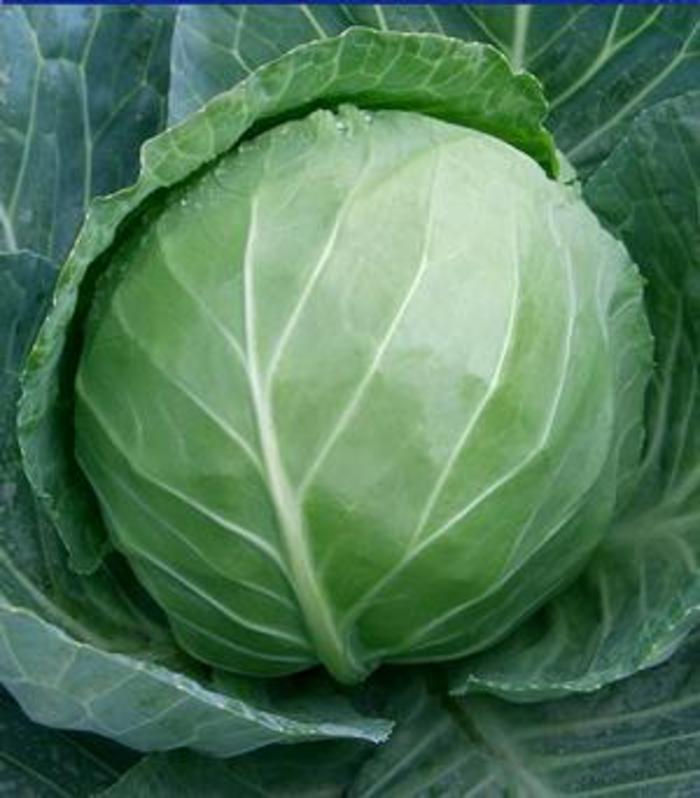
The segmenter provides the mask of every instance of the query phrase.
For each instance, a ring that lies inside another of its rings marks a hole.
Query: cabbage
[[[697,789],[700,465],[699,114],[696,10],[688,7],[328,6],[12,7],[0,15],[0,660],[1,786],[8,794],[137,795],[405,796],[695,793]]]
[[[647,374],[649,354],[642,344],[625,360],[623,334],[629,324],[646,341],[639,277],[622,246],[603,230],[574,189],[552,180],[530,157],[490,135],[414,113],[341,107],[276,126],[231,151],[168,195],[118,243],[97,289],[76,379],[76,454],[97,495],[114,544],[127,555],[139,578],[164,609],[183,648],[211,665],[253,675],[289,674],[321,662],[340,681],[357,682],[382,662],[416,662],[460,657],[493,643],[581,568],[611,519],[619,458],[639,454],[624,448],[616,419],[625,418],[625,433],[639,440],[643,379],[630,395],[616,391],[621,372]]]

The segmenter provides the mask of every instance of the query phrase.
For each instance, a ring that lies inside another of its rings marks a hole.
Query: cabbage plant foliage
[[[31,744],[32,771],[9,738],[7,788],[39,795],[48,783],[70,795],[317,795],[472,795],[653,794],[657,784],[687,795],[698,789],[700,706],[695,625],[700,604],[700,341],[698,199],[700,180],[699,14],[693,7],[195,6],[178,8],[9,8],[0,15],[0,322],[6,344],[0,387],[0,677],[7,691],[1,713]],[[125,43],[118,59],[105,45],[116,37]]]

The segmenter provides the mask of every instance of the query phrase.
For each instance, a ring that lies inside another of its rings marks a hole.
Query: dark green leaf
[[[25,717],[14,701],[4,693],[0,693],[0,793],[15,798],[87,798],[111,785],[137,761],[137,755],[121,747],[86,735],[58,732],[33,723]]]
[[[171,123],[179,122],[203,105],[216,94],[229,89],[261,65],[282,55],[295,46],[320,38],[338,35],[353,23],[353,12],[340,6],[322,6],[226,5],[210,6],[205,9],[192,5],[179,8],[173,39],[171,90],[169,100],[169,119]]]
[[[335,34],[347,26],[361,25],[383,30],[433,32],[465,40],[491,43],[508,57],[514,69],[529,69],[542,83],[552,107],[548,123],[559,146],[584,175],[590,173],[624,135],[635,114],[652,104],[697,86],[700,51],[700,15],[696,7],[664,5],[465,5],[389,5],[301,6],[233,6],[214,9],[195,6],[181,9],[175,31],[171,93],[171,121],[178,121],[222,90],[235,84],[262,63],[303,42]]]
[[[594,695],[520,706],[482,695],[456,699],[431,694],[423,686],[408,683],[395,699],[399,724],[388,744],[372,754],[349,793],[354,798],[459,798],[466,796],[492,797],[553,798],[569,795],[664,798],[696,795],[700,776],[700,669],[700,638],[696,633],[669,663],[598,691]]]
[[[58,262],[66,256],[91,198],[125,186],[137,176],[139,145],[162,128],[165,119],[173,12],[168,8],[75,6],[67,8],[4,8],[0,14],[0,226],[0,250],[30,249]]]
[[[151,755],[130,771],[110,789],[100,794],[100,798],[167,798],[175,793],[182,798],[250,798],[341,798],[358,769],[372,751],[371,746],[350,742],[331,742],[299,745],[294,747],[278,746],[231,760],[213,760],[185,751]]]

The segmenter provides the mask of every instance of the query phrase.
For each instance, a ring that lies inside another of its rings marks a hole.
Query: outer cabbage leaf
[[[700,182],[700,93],[691,92],[660,104],[639,115],[626,138],[586,184],[586,198],[599,215],[624,242],[646,277],[646,305],[656,344],[657,369],[647,397],[647,440],[641,470],[636,474],[632,496],[582,578],[505,643],[458,668],[453,674],[454,690],[487,690],[527,701],[545,695],[595,689],[608,682],[654,664],[671,655],[700,614],[700,394],[698,390],[700,355],[700,236],[698,232],[697,201]]]
[[[179,9],[174,38],[169,118],[177,122],[222,89],[241,79],[262,63],[305,41],[335,35],[348,26],[361,25],[382,30],[430,32],[461,39],[489,43],[506,55],[514,69],[531,71],[542,83],[551,108],[547,123],[557,142],[582,175],[588,175],[624,136],[635,114],[651,104],[695,87],[700,40],[698,15],[695,7],[672,5],[497,5],[447,4],[423,5],[360,5],[228,6],[215,9],[192,6]]]
[[[398,718],[397,730],[387,744],[378,749],[346,743],[316,743],[311,746],[273,747],[232,760],[213,762],[199,755],[153,754],[123,776],[104,798],[182,794],[183,798],[228,795],[233,790],[243,798],[273,795],[292,798],[406,798],[465,798],[502,798],[505,794],[528,798],[559,798],[564,795],[613,795],[629,798],[695,795],[700,757],[697,734],[700,717],[700,683],[697,666],[700,644],[697,634],[690,638],[669,663],[600,690],[597,694],[519,707],[484,695],[459,699],[444,697],[443,685],[405,671],[386,672],[386,687],[391,696],[387,710]]]
[[[66,256],[89,203],[96,193],[112,191],[134,178],[138,168],[138,151],[142,141],[160,131],[165,120],[169,54],[173,15],[170,9],[72,7],[63,9],[35,8],[4,8],[0,20],[0,178],[0,250],[11,252],[26,248],[57,262]],[[74,526],[82,556],[73,551],[75,562],[84,569],[97,558],[100,542],[89,523]],[[55,429],[54,445],[63,450],[72,448],[70,428]],[[120,41],[119,59],[105,43],[115,39]],[[90,517],[94,508],[81,504],[75,514]],[[72,481],[81,480],[81,474],[75,473]]]
[[[520,706],[487,696],[469,696],[459,700],[438,694],[442,686],[406,684],[403,691],[394,695],[397,732],[366,762],[348,793],[353,798],[402,798],[406,796],[448,798],[518,796],[525,798],[555,798],[570,795],[666,798],[671,795],[692,796],[697,790],[700,749],[697,730],[700,719],[700,675],[697,664],[700,653],[700,639],[695,633],[670,662],[589,695]]]
[[[66,257],[92,196],[111,191],[133,180],[138,169],[138,151],[142,142],[162,129],[166,114],[173,13],[169,8],[128,7],[106,8],[83,6],[60,8],[17,7],[3,8],[0,20],[0,229],[0,250],[29,249],[57,262]]]
[[[353,780],[360,766],[371,754],[373,746],[352,742],[330,742],[285,746],[273,746],[262,751],[232,759],[214,761],[192,752],[180,752],[150,755],[129,771],[109,789],[99,794],[99,798],[129,798],[171,795],[175,792],[183,798],[225,798],[233,793],[239,798],[260,798],[265,795],[280,798],[339,798]]]
[[[2,578],[0,589],[6,605],[29,610],[72,634],[109,646],[120,646],[126,649],[142,648],[148,640],[156,652],[169,650],[168,635],[158,614],[153,614],[152,602],[141,603],[141,594],[130,585],[128,597],[123,583],[133,581],[132,577],[124,578],[124,568],[111,559],[100,574],[88,579],[81,578],[69,570],[65,550],[40,508],[22,471],[15,433],[15,416],[19,391],[18,376],[30,345],[48,307],[50,294],[55,278],[55,269],[47,260],[29,253],[18,253],[13,255],[0,255],[0,322],[6,344],[4,362],[0,364],[0,571]]]
[[[10,796],[31,796],[35,798],[49,798],[69,795],[73,798],[88,798],[108,787],[137,762],[139,757],[134,752],[96,737],[75,733],[61,733],[31,722],[7,694],[1,693],[0,698],[0,791]]]
[[[327,691],[316,701],[312,690],[306,691],[306,705],[302,711],[295,707],[288,711],[283,700],[271,701],[263,685],[238,684],[234,696],[206,686],[206,679],[195,679],[146,659],[112,653],[104,648],[74,639],[25,610],[0,605],[2,636],[0,643],[0,677],[31,719],[44,725],[95,732],[139,750],[166,750],[183,746],[214,756],[231,756],[276,742],[345,737],[384,741],[392,725],[384,721],[364,718]],[[36,650],[41,649],[43,658],[36,658]]]
[[[298,45],[340,34],[347,28],[360,23],[355,21],[353,7],[336,5],[271,5],[267,6],[243,5],[216,5],[203,9],[192,6],[179,8],[173,40],[168,115],[171,124],[180,122],[218,94],[229,89],[261,66],[280,57]]]
[[[448,35],[488,42],[506,54],[514,69],[527,69],[541,81],[550,106],[547,124],[559,146],[583,176],[589,175],[605,158],[626,133],[636,114],[651,104],[693,88],[697,82],[698,58],[700,54],[700,22],[696,8],[665,5],[544,5],[515,4],[508,6],[435,6],[416,9],[383,9],[385,24],[390,28],[435,29]]]

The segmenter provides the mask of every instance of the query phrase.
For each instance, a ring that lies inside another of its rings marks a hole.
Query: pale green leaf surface
[[[345,705],[334,706],[326,700],[315,708],[312,698],[304,713],[313,720],[295,720],[294,716],[255,707],[267,703],[264,685],[249,686],[241,700],[203,686],[203,681],[198,681],[150,661],[122,655],[78,641],[28,611],[0,604],[0,675],[3,682],[32,720],[45,725],[95,732],[139,750],[165,750],[185,746],[214,756],[231,756],[282,740],[300,741],[333,737],[353,737],[378,741],[385,739],[390,725],[383,721],[367,719],[355,714]]]
[[[627,137],[588,182],[585,196],[602,219],[625,243],[646,278],[646,306],[656,342],[657,373],[647,396],[647,437],[641,472],[635,475],[634,495],[577,584],[551,603],[508,642],[455,669],[453,685],[456,690],[485,689],[523,699],[578,690],[591,690],[664,659],[674,650],[700,615],[700,379],[700,216],[700,93],[692,92],[656,105],[639,116]]]
[[[0,12],[0,228],[0,251],[30,249],[59,263],[66,256],[92,197],[115,190],[134,179],[138,166],[138,151],[142,142],[160,130],[165,122],[169,72],[167,68],[174,13],[169,8],[73,6],[65,9],[20,7],[4,7]]]
[[[427,36],[406,38],[404,55],[393,62],[377,60],[363,62],[361,49],[350,48],[354,53],[350,60],[340,59],[338,63],[343,75],[334,75],[320,93],[313,92],[307,99],[308,103],[321,100],[327,106],[336,107],[344,101],[372,108],[404,107],[495,134],[527,152],[549,171],[553,169],[551,143],[539,136],[535,125],[546,111],[536,83],[528,74],[502,84],[512,104],[507,113],[498,86],[506,73],[492,61],[495,51],[483,50],[483,61],[473,52],[471,65],[447,62],[439,63],[439,59],[459,52],[458,40]],[[177,123],[224,89],[234,86],[272,58],[271,68],[278,70],[273,60],[306,43],[320,43],[355,24],[352,10],[339,7],[242,6],[218,8],[212,15],[194,7],[180,9],[173,44],[174,59],[170,98],[171,123]],[[181,54],[190,38],[213,45],[189,61]],[[370,28],[353,31],[347,42],[372,41]],[[194,96],[188,94],[188,83],[199,80],[203,83]],[[212,54],[217,54],[224,63],[211,64]],[[334,41],[327,41],[326,52],[335,50]],[[296,53],[297,58],[305,59],[303,46]],[[359,75],[369,69],[374,80],[369,84],[369,75]],[[423,53],[416,51],[416,43],[422,41]],[[523,127],[517,132],[513,123],[517,120]],[[427,59],[419,68],[414,59]],[[486,66],[492,63],[494,71],[487,74]],[[391,32],[386,26],[374,26]],[[484,71],[484,80],[476,81]],[[281,105],[278,112],[289,110]]]

